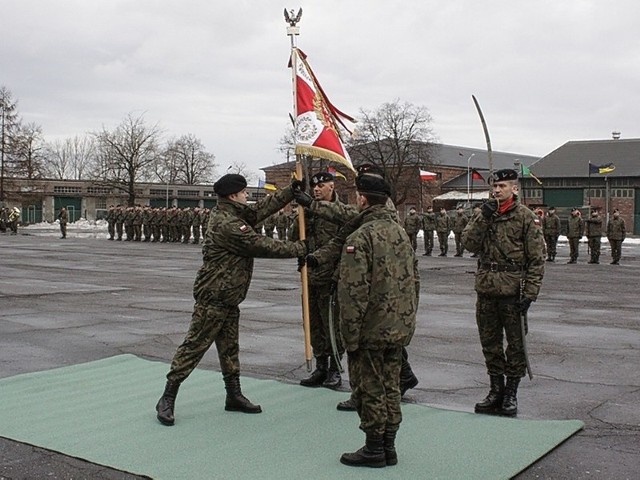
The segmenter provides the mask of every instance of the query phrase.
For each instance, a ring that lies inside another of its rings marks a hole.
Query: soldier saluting
[[[479,255],[475,284],[477,294],[476,317],[483,354],[490,379],[490,391],[486,398],[475,405],[475,413],[489,413],[513,416],[517,414],[517,388],[527,369],[526,346],[526,313],[532,302],[537,299],[544,273],[544,240],[538,216],[519,202],[517,194],[518,185],[516,170],[504,169],[493,173],[493,199],[485,203],[464,229],[462,239],[465,248]],[[505,335],[508,343],[505,351],[503,344]]]

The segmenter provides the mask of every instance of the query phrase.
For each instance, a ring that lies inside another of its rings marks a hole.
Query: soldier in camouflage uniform
[[[579,242],[583,235],[584,231],[584,222],[581,216],[580,210],[576,207],[571,210],[571,215],[568,222],[568,227],[567,236],[570,249],[570,260],[566,263],[571,264],[575,264],[579,255]]]
[[[134,215],[135,217],[134,207],[127,207],[125,211],[124,220],[124,226],[126,241],[133,241],[134,237],[133,221]]]
[[[467,224],[469,220],[467,216],[465,215],[463,207],[458,207],[455,217],[452,219],[451,226],[455,238],[456,254],[453,256],[459,257],[463,257],[464,248],[462,244],[462,233]]]
[[[151,209],[150,220],[150,226],[152,238],[152,242],[156,242],[160,241],[161,235],[161,223],[162,209],[155,207]]]
[[[284,210],[280,210],[275,217],[275,224],[278,236],[278,239],[283,240],[287,239],[287,230],[289,226],[289,217],[285,214]]]
[[[60,230],[61,234],[61,239],[66,239],[67,227],[68,219],[69,221],[68,213],[67,209],[64,207],[62,207],[57,217],[59,221]]]
[[[602,219],[601,219],[597,210],[593,210],[591,213],[591,217],[585,221],[585,234],[587,237],[590,256],[589,264],[599,264],[599,260],[601,248],[601,240],[603,225]]]
[[[547,257],[546,261],[554,263],[557,252],[557,243],[560,232],[561,223],[556,211],[555,207],[550,207],[548,210],[546,215],[543,220],[543,231],[547,252]]]
[[[300,385],[310,387],[323,386],[327,388],[336,389],[340,387],[342,382],[340,371],[332,352],[329,321],[329,309],[335,307],[331,305],[332,289],[332,279],[335,268],[335,264],[328,263],[308,270],[310,327],[311,343],[315,360],[315,369],[310,376],[300,381]],[[309,250],[316,250],[330,242],[336,235],[343,221],[333,219],[328,220],[317,214],[312,210],[306,207],[305,211],[306,237],[309,242]],[[315,200],[334,203],[339,210],[341,203],[335,192],[333,175],[327,172],[319,172],[311,177],[310,182]],[[337,354],[340,359],[345,352],[339,335],[338,314],[333,314],[333,326],[337,342]],[[290,240],[295,240],[299,239],[298,222],[292,222]],[[312,205],[310,195],[308,199],[302,200],[301,205],[308,207]]]
[[[609,241],[611,249],[612,260],[611,265],[618,265],[621,257],[621,246],[626,237],[626,229],[624,220],[620,216],[620,212],[616,209],[607,225],[607,237]]]
[[[493,199],[482,205],[481,211],[472,218],[463,232],[463,242],[468,251],[479,253],[478,268],[475,279],[475,289],[477,293],[476,317],[483,354],[490,379],[490,391],[486,398],[475,405],[475,412],[513,416],[517,414],[517,390],[520,380],[526,374],[526,353],[524,349],[521,315],[525,315],[532,302],[537,299],[544,273],[544,243],[539,217],[525,206],[520,204],[517,195],[517,173],[510,169],[494,172]],[[507,341],[506,352],[503,345],[504,335]]]
[[[195,207],[193,211],[193,216],[191,226],[192,226],[193,244],[200,244],[201,218],[201,212],[199,207]]]
[[[107,212],[106,219],[108,226],[109,240],[114,240],[115,236],[116,211],[115,207],[112,205],[110,205]]]
[[[188,333],[174,355],[164,392],[156,407],[158,421],[165,425],[173,425],[175,399],[180,385],[196,367],[211,346],[215,342],[227,394],[224,410],[248,413],[261,413],[261,407],[252,403],[242,394],[239,377],[240,372],[238,335],[239,321],[239,304],[245,299],[251,280],[254,257],[279,258],[303,257],[308,250],[305,242],[291,242],[274,240],[257,234],[252,226],[277,211],[293,199],[293,189],[301,187],[302,183],[294,181],[292,185],[251,205],[247,204],[246,178],[237,174],[226,174],[214,184],[214,191],[218,196],[217,210],[211,214],[203,248],[203,263],[196,276],[193,292],[195,305]]]
[[[401,409],[400,374],[403,347],[409,344],[414,332],[419,292],[419,282],[415,253],[408,236],[385,205],[390,193],[390,186],[382,176],[366,172],[356,177],[357,203],[362,213],[361,226],[347,238],[340,260],[339,271],[340,278],[337,291],[339,301],[341,330],[348,355],[349,374],[353,395],[360,421],[360,429],[366,433],[366,444],[356,452],[342,454],[340,462],[350,466],[382,467],[398,463],[394,441],[402,419]]]
[[[162,237],[162,243],[168,242],[170,237],[169,222],[169,209],[166,207],[162,207],[160,214],[160,225]]]
[[[151,242],[151,221],[153,213],[153,209],[148,205],[144,205],[142,209],[142,233],[144,238],[143,242]]]
[[[411,207],[408,215],[405,219],[404,223],[404,227],[405,231],[410,238],[411,244],[415,252],[417,249],[417,236],[421,228],[421,224],[422,222],[421,218],[417,213],[415,208]]]
[[[441,252],[438,256],[447,256],[448,248],[448,237],[451,230],[451,220],[448,215],[446,210],[444,207],[440,209],[440,214],[436,218],[436,232],[438,237],[439,247]]]
[[[122,241],[123,235],[123,227],[126,214],[125,209],[119,204],[116,208],[116,212],[115,223],[117,238],[118,241]]]
[[[203,241],[205,237],[206,237],[209,219],[210,213],[210,209],[208,208],[204,208],[201,215],[201,228]]]
[[[275,216],[271,216],[264,220],[264,232],[267,237],[272,238],[273,238],[274,231],[275,225]]]
[[[434,243],[434,233],[436,225],[436,221],[435,214],[432,206],[428,206],[427,211],[422,218],[422,226],[424,233],[424,245],[425,251],[424,256],[431,256],[433,251]]]

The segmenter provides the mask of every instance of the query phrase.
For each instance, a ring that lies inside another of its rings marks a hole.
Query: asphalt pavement
[[[101,232],[58,239],[55,230],[24,231],[18,235],[0,235],[0,378],[69,365],[126,353],[169,363],[189,324],[193,303],[191,295],[194,276],[202,261],[198,245],[108,241]],[[609,246],[604,246],[600,265],[587,265],[586,245],[581,245],[581,256],[577,265],[566,265],[568,248],[561,243],[556,264],[548,262],[541,294],[530,310],[528,344],[534,380],[523,379],[519,394],[519,419],[581,419],[586,428],[518,475],[517,480],[542,479],[636,479],[640,470],[640,332],[638,282],[640,274],[640,244],[624,244],[621,266],[609,265]],[[422,291],[416,335],[408,349],[411,363],[421,383],[404,397],[406,401],[471,412],[475,403],[486,395],[488,383],[474,319],[475,295],[473,288],[474,259],[419,255]],[[304,359],[296,260],[257,259],[248,298],[241,306],[240,356],[244,375],[296,383],[307,374]],[[0,437],[0,479],[132,479],[143,478]],[[219,370],[214,349],[205,356],[200,368]],[[158,383],[158,397],[164,384]]]

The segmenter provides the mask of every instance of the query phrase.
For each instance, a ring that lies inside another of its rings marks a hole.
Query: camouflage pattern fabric
[[[620,261],[622,244],[626,237],[626,228],[624,220],[620,217],[616,218],[614,215],[610,220],[607,226],[607,237],[609,241],[611,249],[612,260],[617,263]]]
[[[441,255],[446,255],[448,252],[448,236],[451,230],[450,219],[448,215],[444,214],[438,214],[436,218],[436,229]]]
[[[570,259],[575,262],[579,256],[579,241],[583,235],[584,229],[584,222],[580,215],[570,215],[568,223],[568,229],[567,236],[569,244],[570,250]]]
[[[454,234],[455,240],[456,251],[456,255],[462,255],[464,250],[462,243],[462,233],[468,222],[469,218],[465,214],[461,212],[457,212],[455,216],[451,222],[451,228]]]
[[[588,240],[588,245],[591,263],[598,262],[601,251],[601,240],[603,225],[602,219],[598,216],[593,215],[585,221],[585,234]]]
[[[434,246],[434,233],[436,224],[435,213],[425,213],[422,219],[424,235],[424,242],[425,254],[429,255],[432,253]]]
[[[479,255],[478,268],[475,279],[475,289],[477,293],[476,318],[483,353],[489,375],[525,376],[526,366],[520,324],[520,312],[517,304],[522,296],[535,301],[539,293],[544,273],[545,248],[539,217],[520,203],[515,196],[513,206],[502,214],[496,214],[488,220],[480,212],[476,213],[465,228],[462,237],[465,248]],[[506,352],[503,345],[505,335],[507,340]],[[525,286],[521,292],[521,281]]]
[[[557,242],[560,232],[561,223],[558,215],[554,213],[546,215],[543,220],[543,233],[548,255],[552,258],[555,258],[557,251]]]
[[[167,380],[183,381],[197,365],[208,348],[215,342],[223,375],[239,373],[238,317],[239,313],[238,306],[246,296],[252,275],[254,257],[285,258],[304,256],[308,250],[303,242],[290,242],[275,240],[261,235],[252,230],[255,224],[277,211],[293,199],[292,188],[288,187],[251,205],[245,205],[223,198],[219,198],[217,210],[211,214],[203,248],[203,264],[196,276],[193,292],[196,302],[189,331],[185,339],[174,355],[170,371],[167,375]]]
[[[408,216],[405,218],[404,227],[405,230],[410,239],[411,244],[414,250],[417,250],[417,235],[422,225],[422,220],[420,216],[415,211],[412,213],[410,212]]]
[[[351,398],[354,402],[360,419],[360,429],[369,434],[382,434],[386,431],[396,433],[402,420],[401,407],[400,376],[402,360],[402,347],[396,346],[390,346],[380,350],[359,349],[348,353],[348,364],[350,384],[352,391]]]

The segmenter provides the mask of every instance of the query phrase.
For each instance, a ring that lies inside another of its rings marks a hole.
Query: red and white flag
[[[355,120],[337,109],[331,104],[306,60],[306,56],[301,50],[293,48],[290,66],[295,65],[296,112],[295,127],[296,154],[303,154],[340,163],[355,171],[341,137],[338,125],[339,123],[348,131],[342,120],[354,123]]]
[[[420,180],[423,181],[433,181],[437,180],[437,173],[434,173],[429,171],[421,170],[420,168]]]

